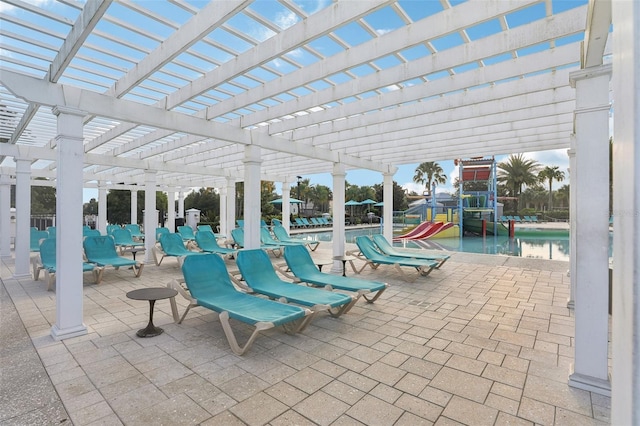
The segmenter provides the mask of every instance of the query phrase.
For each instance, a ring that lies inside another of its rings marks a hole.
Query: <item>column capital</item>
[[[612,64],[598,65],[600,66],[591,67],[575,71],[569,74],[569,79],[571,87],[574,88],[576,87],[576,82],[582,80],[594,78],[602,76],[607,76],[611,79],[612,71]]]
[[[344,164],[342,163],[334,163],[333,166],[332,174],[333,176],[346,175],[346,168]]]
[[[245,153],[243,162],[246,164],[262,164],[261,153],[261,148],[256,145],[245,145]]]

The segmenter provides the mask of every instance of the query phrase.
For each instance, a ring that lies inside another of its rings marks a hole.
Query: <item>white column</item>
[[[609,208],[609,173],[608,169],[609,143],[609,83],[611,72],[611,64],[577,71],[570,74],[571,85],[576,88],[575,128],[576,132],[576,179],[571,181],[571,192],[575,192],[575,205],[570,207],[575,211],[576,261],[575,276],[576,282],[575,295],[575,351],[573,371],[569,378],[569,385],[609,396],[611,390],[608,371],[608,258],[609,236],[608,228]]]
[[[98,219],[97,228],[102,235],[106,235],[107,213],[107,196],[106,183],[100,180],[98,187]]]
[[[52,337],[57,340],[79,336],[87,333],[87,328],[83,322],[83,303],[82,238],[83,164],[84,149],[83,144],[83,120],[86,114],[81,111],[64,107],[54,107],[53,112],[57,117],[57,168],[56,215],[57,219],[56,258],[56,321],[51,330]]]
[[[131,198],[130,203],[130,224],[137,224],[138,222],[137,211],[138,213],[138,191],[136,190],[131,190],[130,193]]]
[[[11,233],[10,226],[11,228],[10,219],[10,194],[11,182],[8,175],[0,175],[0,258],[11,258]]]
[[[615,33],[613,40],[613,94],[615,106],[613,156],[614,181],[614,258],[613,262],[612,379],[611,425],[640,425],[640,405],[638,401],[640,393],[640,186],[640,66],[640,6],[637,1],[613,1],[612,6],[612,17]]]
[[[167,218],[167,222],[166,226],[171,233],[175,232],[175,220],[176,216],[175,207],[175,189],[170,189],[167,193],[168,205]]]
[[[26,158],[16,158],[16,226],[15,249],[15,261],[14,278],[25,278],[30,277],[30,271],[29,267],[30,261],[30,215],[31,204],[30,169],[31,160]]]
[[[393,171],[388,173],[383,173],[383,234],[388,241],[392,243],[393,237],[393,177],[397,169],[395,166]]]
[[[571,207],[570,210],[570,246],[569,250],[570,262],[569,266],[570,286],[570,292],[567,306],[570,310],[575,308],[575,296],[577,279],[576,270],[576,259],[577,255],[576,238],[577,233],[576,228],[577,220],[576,215],[577,209],[573,207],[576,205],[576,191],[570,189],[570,196],[569,203]],[[576,140],[575,135],[571,135],[571,149],[567,150],[567,153],[569,157],[569,166],[570,182],[577,182],[576,157]]]
[[[228,205],[227,192],[227,188],[226,184],[219,188],[220,194],[220,205],[219,220],[220,226],[219,233],[225,236],[229,234],[228,230],[227,213]]]
[[[245,248],[250,249],[255,249],[260,247],[260,243],[261,197],[261,185],[260,175],[261,157],[260,159],[261,150],[259,146],[251,145],[245,146],[244,169],[244,238]]]
[[[226,224],[227,228],[223,234],[229,239],[232,239],[230,231],[235,228],[236,204],[236,184],[235,180],[231,179],[227,179],[226,184],[227,193],[226,198],[227,196]]]
[[[291,206],[290,201],[290,183],[287,179],[282,182],[282,225],[289,233],[290,227]]]
[[[343,256],[345,253],[345,182],[346,175],[345,166],[340,163],[334,163],[332,172],[333,184],[333,207],[332,244],[333,256]],[[333,262],[332,272],[342,272],[343,264],[339,261]]]
[[[179,190],[178,197],[178,218],[185,218],[184,209],[184,191],[182,188]]]
[[[156,208],[156,171],[152,170],[145,170],[145,200],[144,219],[145,263],[153,263],[153,255],[152,250],[156,242],[156,237],[155,232],[158,222],[158,214]]]

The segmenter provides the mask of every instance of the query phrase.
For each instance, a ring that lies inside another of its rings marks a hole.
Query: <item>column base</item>
[[[60,329],[57,325],[53,325],[51,329],[51,335],[53,339],[57,341],[80,336],[83,335],[88,334],[88,328],[83,324],[80,326],[72,327],[64,329]]]
[[[585,390],[599,394],[604,396],[611,397],[611,384],[610,380],[605,380],[597,378],[590,376],[583,375],[578,373],[574,373],[569,376],[568,385],[572,387]]]
[[[17,280],[24,279],[32,279],[32,276],[30,272],[26,272],[28,273],[22,273],[18,274],[14,273],[12,276],[12,278]]]

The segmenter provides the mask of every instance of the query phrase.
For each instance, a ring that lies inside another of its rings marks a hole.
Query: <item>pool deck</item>
[[[441,269],[407,284],[391,266],[365,270],[360,277],[390,282],[390,287],[374,305],[359,301],[349,313],[337,319],[321,313],[302,334],[291,336],[276,328],[262,333],[244,357],[231,353],[215,313],[200,307],[192,309],[183,324],[173,323],[168,300],[157,301],[154,322],[166,331],[158,337],[140,339],[134,334],[148,322],[148,302],[127,299],[126,292],[138,288],[160,286],[181,275],[175,259],[167,259],[161,266],[147,265],[137,280],[129,270],[106,270],[102,284],[96,286],[85,273],[84,318],[89,334],[57,342],[48,334],[55,319],[55,292],[47,292],[44,281],[12,279],[13,261],[5,258],[2,265],[0,348],[0,424],[139,425],[143,424],[262,425],[342,425],[373,424],[381,425],[456,424],[479,425],[604,425],[610,422],[610,398],[567,386],[574,347],[574,315],[566,306],[569,287],[566,262],[461,253],[454,253]],[[314,257],[330,256],[331,244],[323,242]],[[250,328],[233,322],[234,327],[243,336]],[[182,311],[187,302],[176,298]]]

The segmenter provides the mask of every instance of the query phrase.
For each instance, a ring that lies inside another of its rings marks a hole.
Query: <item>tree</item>
[[[396,211],[407,210],[408,206],[405,190],[395,181],[393,181],[393,205],[392,210]],[[373,188],[375,192],[375,200],[382,201],[383,199],[383,184],[374,184]]]
[[[536,173],[540,166],[535,160],[527,159],[522,154],[512,155],[504,162],[500,162],[497,166],[499,170],[497,180],[505,185],[508,189],[510,197],[519,197],[524,186],[537,184],[538,180]],[[518,206],[519,208],[519,199]]]
[[[552,184],[554,180],[560,182],[565,179],[565,174],[560,170],[558,166],[547,166],[543,169],[542,169],[538,175],[539,180],[544,183],[548,183],[549,187],[549,205],[548,209],[552,210],[552,204],[553,199]]]
[[[560,203],[563,208],[569,204],[570,194],[570,186],[565,184],[565,185],[561,186],[556,192],[555,197]]]
[[[87,216],[88,215],[97,215],[98,213],[98,203],[96,199],[95,198],[91,198],[89,202],[83,204],[83,215]]]
[[[107,221],[111,224],[128,224],[131,220],[131,191],[127,190],[110,190],[107,194]],[[145,202],[144,191],[137,191],[137,212],[138,224],[143,223],[143,212],[145,208]],[[156,192],[156,204],[155,209],[161,212],[166,212],[168,201],[166,194],[162,192]]]
[[[184,205],[186,210],[193,208],[201,211],[201,221],[206,222],[215,222],[219,215],[220,205],[220,195],[212,188],[202,187],[197,191],[192,191],[184,198]]]
[[[56,214],[56,190],[54,187],[42,186],[31,186],[31,212],[34,214]],[[40,178],[36,180],[47,180]]]
[[[332,198],[332,193],[330,188],[326,186],[322,185],[315,185],[311,187],[310,195],[310,199],[314,206],[314,208],[320,212],[328,212],[329,202]]]
[[[420,184],[424,184],[428,195],[431,195],[432,182],[442,184],[446,183],[447,177],[439,164],[435,162],[424,162],[419,164],[415,171],[413,181]]]

